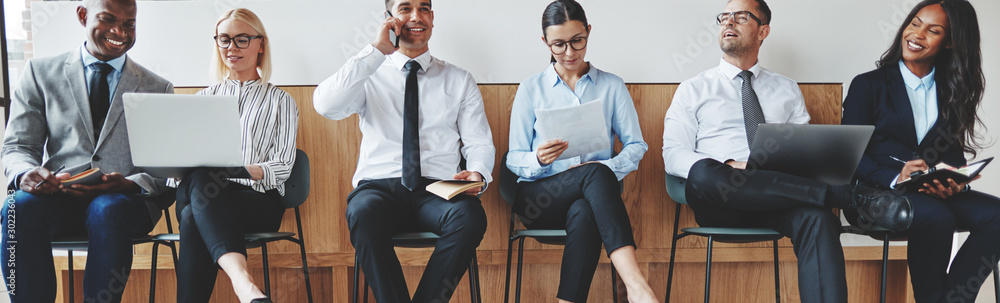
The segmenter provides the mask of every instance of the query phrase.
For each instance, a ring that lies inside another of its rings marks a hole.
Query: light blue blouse
[[[598,161],[612,169],[620,181],[630,172],[636,170],[639,162],[649,147],[643,140],[636,110],[624,82],[620,77],[600,70],[590,64],[590,71],[578,81],[574,92],[558,75],[553,64],[540,73],[529,78],[520,84],[513,103],[510,121],[509,153],[506,165],[521,178],[517,181],[534,181],[554,175],[567,170],[574,165],[590,161]],[[560,160],[544,166],[537,161],[536,148],[545,142],[537,136],[534,109],[560,108],[602,100],[609,141],[613,147],[616,134],[623,145],[621,152],[615,156],[613,148],[598,151],[583,156]]]
[[[901,59],[899,65],[913,113],[917,140],[918,145],[922,141],[931,128],[936,122],[938,115],[938,103],[935,76],[936,67],[928,74],[922,78],[916,76],[913,72],[908,69]]]

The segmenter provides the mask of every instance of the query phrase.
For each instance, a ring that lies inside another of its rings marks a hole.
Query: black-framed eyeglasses
[[[245,34],[241,34],[234,37],[224,36],[217,36],[213,37],[219,47],[224,48],[229,48],[234,40],[237,48],[244,49],[250,46],[250,42],[254,39],[260,39],[265,37],[261,35],[255,36],[250,36]]]
[[[765,23],[752,13],[748,11],[739,11],[735,12],[725,12],[718,14],[716,20],[718,25],[720,25],[731,19],[737,24],[746,24],[751,18],[756,21],[760,25],[767,25]]]
[[[557,40],[550,44],[548,44],[553,55],[562,55],[567,51],[569,47],[576,51],[580,51],[585,49],[587,45],[588,37],[584,36],[585,37],[576,37],[568,41]]]

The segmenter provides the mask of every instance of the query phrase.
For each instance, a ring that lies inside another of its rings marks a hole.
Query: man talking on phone
[[[428,44],[433,28],[434,14],[430,0],[388,0],[384,3],[389,14],[375,35],[375,40],[346,62],[339,71],[319,85],[314,94],[314,105],[317,112],[330,119],[339,120],[358,113],[363,136],[357,170],[353,178],[354,191],[348,196],[346,216],[351,238],[360,265],[371,283],[377,302],[411,302],[400,264],[393,248],[392,235],[403,232],[433,232],[441,236],[412,298],[413,302],[448,302],[486,231],[486,214],[477,196],[486,186],[472,189],[449,200],[431,194],[424,188],[435,179],[458,179],[490,182],[495,156],[495,150],[480,91],[471,73],[430,55]],[[390,31],[399,36],[398,49],[390,37]],[[460,167],[464,157],[465,167]]]
[[[86,236],[89,241],[89,250],[83,284],[84,302],[120,302],[130,270],[133,255],[131,237],[148,234],[159,219],[161,209],[173,202],[173,192],[165,186],[165,179],[153,178],[132,165],[121,95],[127,92],[173,93],[172,84],[139,65],[125,54],[135,43],[136,5],[135,0],[84,0],[77,9],[76,16],[87,32],[87,38],[81,47],[57,56],[30,60],[11,99],[10,115],[0,155],[9,184],[8,189],[17,190],[4,203],[3,259],[16,262],[2,262],[4,276],[15,275],[8,283],[11,302],[54,302],[56,294],[56,279],[50,243],[55,236]],[[99,184],[63,186],[61,180],[90,167],[100,168],[105,174]],[[65,166],[60,175],[55,173]]]

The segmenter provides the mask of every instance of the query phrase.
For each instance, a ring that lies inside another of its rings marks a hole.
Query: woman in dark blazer
[[[897,182],[908,179],[911,172],[928,169],[942,163],[955,167],[967,165],[966,154],[976,155],[981,148],[976,127],[982,123],[977,114],[982,98],[985,82],[981,66],[980,34],[976,12],[967,0],[925,0],[916,6],[905,20],[890,48],[877,63],[878,69],[857,76],[853,81],[843,105],[844,109],[842,124],[875,125],[875,131],[856,173],[858,179],[876,186],[894,188],[898,194],[905,195],[913,205],[913,222],[905,233],[909,237],[908,260],[916,302],[973,302],[986,276],[995,267],[1000,256],[1000,198],[970,189],[969,183],[957,183],[953,180],[923,184],[917,191],[894,187]],[[954,230],[969,230],[971,234],[949,266]]]

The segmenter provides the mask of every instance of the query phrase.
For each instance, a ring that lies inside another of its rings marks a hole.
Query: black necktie
[[[98,140],[110,106],[110,91],[107,76],[113,69],[109,64],[98,62],[90,65],[96,69],[90,79],[90,90],[89,99],[92,118],[95,141]]]
[[[758,99],[751,82],[753,73],[749,71],[743,71],[738,74],[739,77],[743,79],[742,88],[742,100],[744,119],[748,146],[752,146],[758,125],[766,122]]]
[[[402,176],[402,185],[411,191],[417,188],[421,176],[420,161],[419,126],[419,103],[417,77],[417,72],[421,68],[420,64],[412,60],[406,63],[405,67],[408,72],[405,86],[404,117],[403,127]]]

